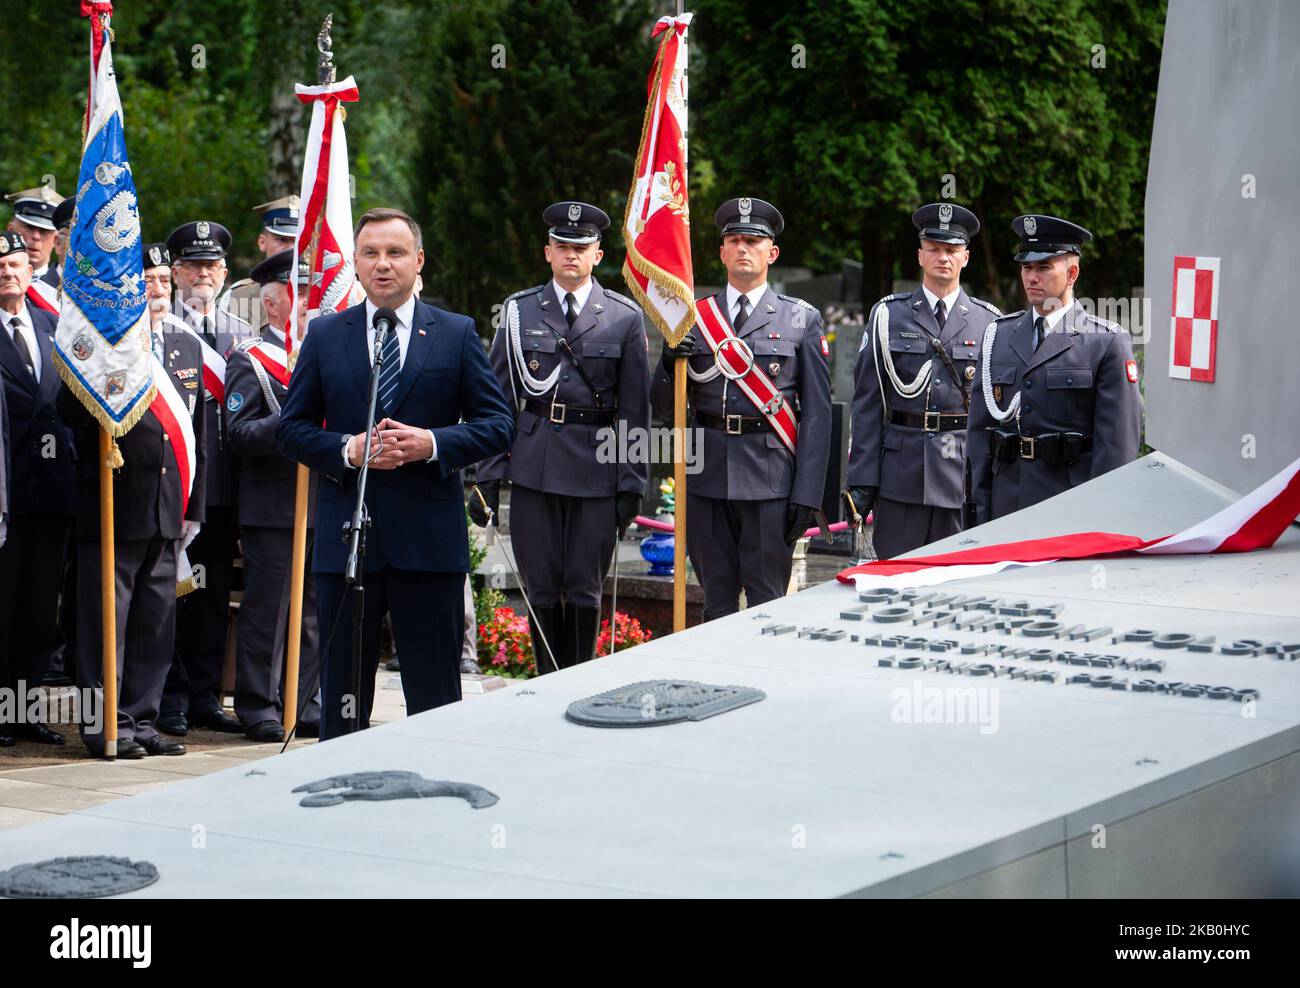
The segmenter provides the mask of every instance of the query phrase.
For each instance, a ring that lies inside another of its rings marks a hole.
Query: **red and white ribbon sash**
[[[284,387],[289,386],[291,372],[288,366],[288,358],[285,349],[263,340],[253,346],[247,347],[246,352],[255,359]]]
[[[1084,532],[905,559],[876,561],[846,569],[836,576],[841,582],[909,586],[920,586],[994,573],[1015,565],[1030,565],[1066,559],[1092,558],[1131,552],[1156,555],[1246,552],[1270,547],[1300,514],[1300,457],[1269,480],[1205,520],[1175,534],[1150,540],[1118,533]]]
[[[57,295],[57,289],[45,282],[37,280],[31,283],[26,291],[26,299],[35,306],[58,316],[60,311]]]
[[[203,365],[202,374],[205,389],[217,402],[224,402],[224,382],[226,371],[226,359],[208,344],[198,332],[185,321],[170,314],[166,318],[166,323],[187,334],[200,344]]]
[[[736,377],[735,382],[767,421],[791,453],[796,452],[798,423],[791,406],[754,359],[749,347],[736,336],[718,308],[716,296],[697,301],[697,324],[714,354],[715,360],[727,366]],[[749,369],[740,348],[750,353]],[[725,342],[731,339],[740,345]]]
[[[177,462],[177,468],[182,479],[181,494],[181,520],[183,521],[188,508],[188,503],[197,470],[196,443],[189,411],[186,404],[167,370],[155,356],[153,360],[153,376],[156,392],[150,406],[150,411],[159,422],[167,436]]]

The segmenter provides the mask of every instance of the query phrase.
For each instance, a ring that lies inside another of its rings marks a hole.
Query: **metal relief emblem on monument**
[[[292,791],[312,793],[300,800],[300,805],[307,807],[330,806],[353,800],[371,801],[410,798],[450,796],[463,798],[475,809],[485,808],[498,802],[498,797],[482,787],[468,783],[424,779],[419,773],[405,771],[369,771],[331,777],[295,787]],[[343,792],[328,792],[339,788]]]
[[[650,680],[636,683],[575,701],[566,709],[565,718],[583,726],[606,727],[634,727],[657,726],[685,721],[699,721],[765,699],[766,695],[762,690],[739,686],[718,686],[685,680]]]

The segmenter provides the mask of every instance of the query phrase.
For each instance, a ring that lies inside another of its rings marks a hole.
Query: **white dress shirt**
[[[743,293],[729,282],[726,289],[728,313],[733,325],[739,313],[739,300],[742,294],[747,298],[747,311],[751,316],[756,309],[760,300],[767,289],[766,281],[752,290]]]
[[[581,313],[585,307],[592,290],[593,282],[589,277],[586,282],[572,292],[575,298],[577,312]],[[562,315],[567,315],[565,298],[566,292],[553,278],[552,286],[556,296],[560,301]]]
[[[950,293],[941,299],[936,295],[923,283],[922,288],[930,310],[933,314],[937,302],[942,301],[944,305],[945,318],[951,315],[960,291],[960,285]]]
[[[32,323],[24,300],[16,316],[0,309],[0,316],[11,339],[16,343],[12,323],[15,318],[19,321],[18,331],[22,336],[32,357],[36,380],[40,380],[42,369],[41,350],[37,343],[34,327]]]
[[[1070,302],[1056,309],[1049,313],[1042,312],[1036,307],[1034,307],[1033,314],[1033,320],[1036,324],[1037,319],[1041,316],[1046,319],[1046,328],[1044,336],[1056,331],[1058,326],[1074,303],[1072,298]]]
[[[404,368],[409,347],[415,304],[415,297],[413,293],[401,306],[394,310],[397,317],[397,324],[395,328],[399,349],[399,362]],[[367,351],[368,361],[373,367],[376,332],[373,324],[377,306],[367,297],[364,303],[367,331]],[[348,459],[348,445],[352,436],[347,436],[342,445],[342,455],[346,467],[357,469]],[[433,454],[424,462],[431,462],[437,459],[437,444],[432,430],[427,430],[431,444]],[[382,415],[382,410],[377,410],[377,415]]]

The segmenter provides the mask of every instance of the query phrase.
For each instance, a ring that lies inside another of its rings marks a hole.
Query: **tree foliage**
[[[1099,237],[1083,262],[1086,292],[1123,295],[1142,282],[1143,199],[1165,5],[1132,0],[699,0],[692,30],[690,171],[697,282],[720,282],[713,211],[727,197],[750,194],[774,201],[788,218],[781,263],[834,272],[844,257],[864,261],[863,294],[869,300],[916,271],[912,209],[948,194],[977,211],[984,224],[966,281],[995,301],[1017,304],[1010,218],[1026,210],[1057,213],[1082,223]],[[542,209],[553,200],[573,196],[601,205],[615,221],[598,277],[621,289],[620,224],[641,124],[653,21],[673,6],[665,0],[430,0],[225,0],[219,5],[117,0],[115,54],[146,238],[158,239],[179,223],[202,216],[228,224],[236,236],[235,272],[255,260],[256,203],[296,188],[308,111],[287,97],[293,81],[315,82],[315,34],[325,13],[333,10],[336,62],[358,81],[362,100],[349,108],[348,132],[356,194],[354,212],[382,203],[410,210],[426,232],[426,290],[485,322],[506,293],[544,280]],[[73,1],[7,0],[0,30],[0,185],[8,192],[52,175],[60,192],[71,192],[77,173],[86,85],[86,24]]]

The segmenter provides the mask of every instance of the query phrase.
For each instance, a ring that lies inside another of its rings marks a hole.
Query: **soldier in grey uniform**
[[[988,329],[977,370],[970,416],[971,439],[968,447],[974,496],[981,523],[1033,505],[1137,458],[1141,424],[1140,378],[1127,331],[1084,310],[1074,296],[1082,246],[1092,238],[1085,228],[1059,218],[1036,214],[1017,217],[1011,226],[1021,240],[1016,258],[1030,309],[998,318]]]
[[[263,340],[283,349],[292,301],[288,288],[294,254],[290,248],[258,263],[249,275],[261,288],[262,307],[268,318],[262,337],[237,344],[228,361],[226,377],[226,409],[230,451],[240,459],[238,511],[245,583],[238,616],[234,708],[251,741],[278,741],[284,739],[282,681],[286,653],[297,467],[275,447],[275,433],[288,389],[250,351]],[[314,581],[304,580],[298,702],[302,715],[296,734],[305,737],[319,737],[318,650]],[[300,263],[297,274],[299,286],[307,285],[309,271]],[[306,550],[311,551],[310,516]],[[307,504],[315,504],[315,492],[311,489]]]
[[[183,737],[191,724],[225,732],[243,733],[239,720],[221,708],[220,690],[229,622],[229,609],[237,535],[234,506],[237,488],[237,465],[229,450],[223,402],[205,388],[206,450],[206,518],[201,532],[189,549],[190,562],[203,573],[202,586],[181,600],[178,610],[175,662],[169,675],[158,725],[163,732]],[[201,220],[179,226],[167,238],[176,290],[173,314],[191,327],[223,358],[240,342],[254,335],[247,323],[217,309],[215,302],[227,275],[225,258],[231,243],[231,233],[219,223]]]
[[[673,408],[673,368],[676,358],[689,361],[688,395],[695,427],[701,436],[701,470],[687,478],[687,550],[704,594],[703,616],[706,621],[738,611],[742,587],[750,608],[787,593],[794,545],[811,522],[823,496],[829,452],[831,404],[827,346],[819,312],[804,300],[776,293],[766,284],[769,268],[780,252],[774,241],[784,228],[783,217],[772,204],[751,197],[724,202],[714,217],[723,237],[719,255],[728,273],[728,287],[714,298],[730,326],[799,418],[796,452],[792,454],[754,403],[722,372],[697,324],[676,348],[667,347],[652,382],[652,399],[657,414],[671,420]]]
[[[599,239],[611,220],[602,210],[582,202],[559,202],[542,213],[549,230],[545,254],[554,275],[548,283],[508,297],[489,356],[498,380],[516,410],[517,436],[511,451],[478,464],[479,491],[494,514],[498,508],[500,482],[511,481],[511,535],[520,573],[537,619],[530,624],[539,675],[593,658],[603,583],[617,537],[636,516],[648,482],[648,464],[622,454],[639,433],[649,438],[649,378],[647,342],[640,309],[632,301],[601,286],[590,274],[603,256]],[[468,506],[478,525],[488,520],[476,495]]]
[[[1001,312],[989,303],[966,295],[959,278],[969,259],[969,242],[979,229],[979,220],[967,208],[951,203],[932,203],[917,210],[911,219],[920,236],[919,258],[923,283],[915,292],[891,294],[874,305],[867,321],[856,365],[847,497],[850,517],[861,517],[874,507],[873,545],[879,558],[890,558],[961,531],[966,496],[965,470],[967,413],[979,346],[986,327]]]
[[[261,219],[262,227],[257,238],[257,248],[265,260],[287,249],[292,249],[296,238],[300,212],[300,197],[295,194],[276,199],[253,208]],[[261,327],[267,319],[260,298],[262,287],[250,277],[241,279],[226,287],[217,300],[218,311],[231,313],[252,326]]]

